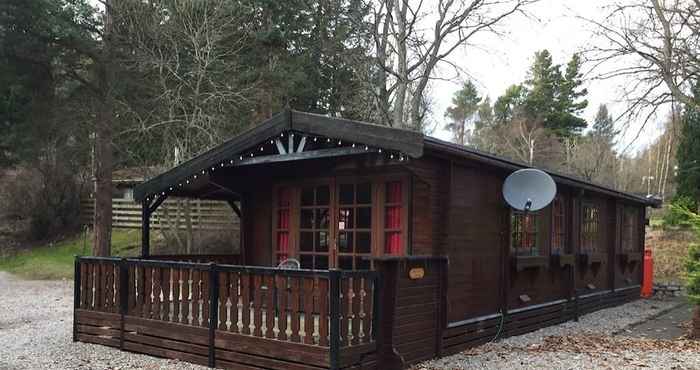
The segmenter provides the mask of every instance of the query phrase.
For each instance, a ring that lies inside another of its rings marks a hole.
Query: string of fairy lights
[[[238,163],[244,163],[252,158],[271,154],[264,154],[271,144],[273,151],[278,150],[279,143],[283,146],[288,143],[292,147],[284,147],[288,154],[295,152],[294,146],[302,142],[297,143],[295,137],[302,137],[307,143],[310,141],[317,144],[325,142],[327,146],[334,145],[338,147],[342,147],[344,143],[342,139],[329,137],[312,135],[290,131],[286,131],[262,141],[266,144],[261,145],[257,148],[237,154],[210,167],[197,172],[180,180],[177,185],[170,186],[165,190],[147,195],[146,200],[148,203],[158,195],[164,196],[173,192],[177,189],[194,182],[199,178],[223,168],[229,167]],[[346,146],[363,149],[367,152],[373,152],[385,156],[386,159],[402,162],[407,159],[407,155],[399,151],[395,151],[385,150],[379,147],[375,148],[367,145],[353,142],[345,142]],[[287,138],[288,142],[281,142],[283,138]]]

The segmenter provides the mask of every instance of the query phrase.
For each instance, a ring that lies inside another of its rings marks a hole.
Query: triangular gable
[[[134,198],[139,201],[155,195],[164,195],[205,175],[220,168],[246,164],[263,163],[267,157],[276,157],[287,154],[285,158],[290,160],[306,158],[307,156],[288,155],[306,147],[300,139],[292,140],[289,135],[309,136],[316,140],[320,138],[340,144],[346,142],[343,154],[359,154],[367,150],[386,152],[388,156],[400,158],[407,156],[419,159],[423,153],[423,134],[416,132],[320,115],[288,110],[275,115],[261,124],[192,159],[165,172],[137,186],[134,191]],[[335,151],[331,150],[316,151],[319,156],[335,154],[340,148]],[[361,145],[365,148],[355,148],[355,144]],[[352,147],[347,147],[348,143],[353,143]]]

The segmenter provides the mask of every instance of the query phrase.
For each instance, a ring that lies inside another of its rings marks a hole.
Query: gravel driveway
[[[180,369],[203,370],[207,368],[173,360],[165,360],[143,355],[134,354],[103,346],[72,342],[72,322],[73,296],[72,281],[24,281],[0,271],[0,370],[38,369],[146,369],[150,370],[165,369]]]
[[[700,347],[695,343],[676,341],[657,342],[641,339],[630,339],[623,337],[626,327],[672,307],[676,302],[638,301],[615,308],[604,310],[582,317],[579,323],[570,322],[528,334],[481,346],[463,353],[418,365],[416,369],[634,369],[644,368],[665,369],[700,369]],[[103,346],[72,342],[72,281],[28,281],[17,279],[6,273],[0,271],[0,370],[34,369],[183,369],[202,370],[207,368],[181,362],[124,352]],[[609,337],[612,332],[621,332],[621,336]]]

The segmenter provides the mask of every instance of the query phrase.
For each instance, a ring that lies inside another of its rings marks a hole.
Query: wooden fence
[[[377,327],[378,273],[371,271],[283,270],[279,269],[225,265],[88,257],[78,257],[76,261],[74,339],[162,357],[175,358],[204,365],[231,368],[256,367],[274,369],[332,369],[351,368],[363,361],[375,350],[375,331]]]
[[[186,230],[189,219],[193,230],[224,230],[239,229],[239,219],[229,205],[223,201],[193,199],[169,198],[161,205],[151,217],[151,229],[175,229]],[[116,228],[141,228],[141,221],[142,213],[140,204],[131,200],[114,198],[113,203],[113,221],[112,226]],[[94,198],[82,198],[81,203],[81,224],[86,225],[92,225],[94,218]],[[186,203],[189,202],[190,212],[187,218]]]

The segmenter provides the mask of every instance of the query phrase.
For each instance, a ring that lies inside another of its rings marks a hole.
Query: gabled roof
[[[173,187],[181,181],[202,171],[224,163],[259,144],[288,131],[294,131],[352,142],[361,143],[369,146],[403,153],[416,159],[423,155],[423,135],[417,132],[362,122],[290,110],[286,110],[273,116],[259,125],[250,129],[212,149],[189,160],[143,183],[135,188],[134,195],[136,200],[142,200],[151,194],[159,193]]]
[[[137,200],[142,200],[149,195],[159,193],[172,188],[185,179],[216,166],[222,166],[246,151],[267,140],[289,131],[337,139],[366,145],[377,148],[399,152],[414,158],[422,157],[425,149],[481,162],[490,165],[510,170],[515,170],[530,167],[525,164],[463,146],[437,139],[417,132],[362,122],[290,110],[286,110],[275,115],[261,124],[186,162],[163,173],[143,183],[135,188],[134,195]],[[613,189],[569,176],[546,170],[557,183],[580,188],[621,198],[644,205],[657,207],[661,204],[658,199],[647,198]]]

